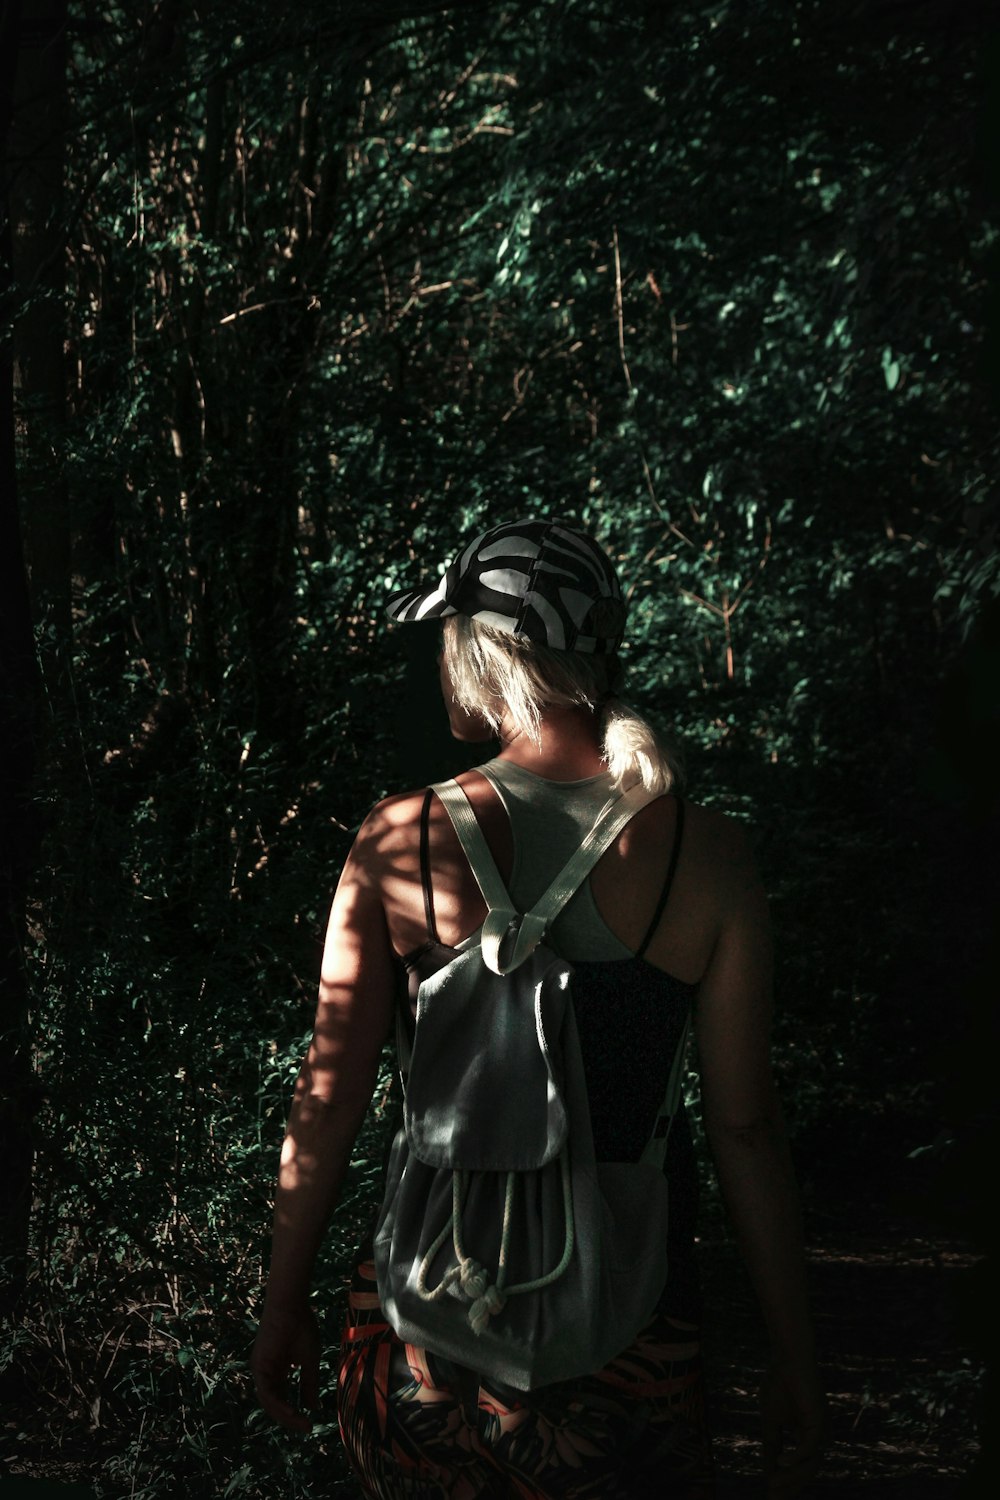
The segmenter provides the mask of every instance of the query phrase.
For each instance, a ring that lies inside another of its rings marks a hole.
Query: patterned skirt
[[[374,1264],[363,1258],[355,1267],[337,1377],[340,1434],[364,1495],[382,1500],[501,1500],[634,1500],[656,1494],[666,1500],[711,1500],[714,1490],[697,1330],[660,1313],[625,1351],[594,1375],[524,1392],[481,1377],[397,1338],[379,1304]]]

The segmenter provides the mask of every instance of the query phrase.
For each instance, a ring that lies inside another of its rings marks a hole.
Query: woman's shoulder
[[[684,846],[697,876],[713,887],[728,908],[735,898],[762,887],[755,850],[753,827],[741,818],[706,805],[690,802],[685,798]]]
[[[751,844],[751,838],[749,828],[745,821],[711,806],[693,801],[685,795],[681,797],[684,807],[685,829],[696,830],[703,839],[723,848],[735,850]]]
[[[383,829],[411,829],[418,824],[429,785],[413,789],[405,790],[388,795],[373,806],[362,827],[370,823]],[[488,781],[476,769],[458,773],[454,780],[461,786],[474,806],[480,799],[491,803],[496,799]],[[430,812],[432,821],[440,822],[446,816],[442,803],[434,797],[431,801]]]
[[[371,825],[386,828],[393,828],[407,825],[419,816],[427,787],[392,793],[376,802],[368,814],[362,826]]]
[[[426,786],[392,793],[375,803],[360,826],[355,843],[355,855],[370,865],[376,863],[384,864],[387,857],[393,859],[404,850],[415,846],[418,838],[421,813],[428,789]],[[432,799],[430,813],[431,827],[437,826],[446,815],[438,799]]]
[[[426,792],[426,788],[395,792],[377,801],[371,808],[358,829],[354,847],[354,857],[370,863],[386,852],[396,850],[410,839],[412,831],[418,827],[422,805]]]
[[[635,834],[620,841],[619,857],[627,861],[635,854],[638,868],[652,879],[673,850],[680,832],[679,861],[677,871],[678,884],[690,892],[697,891],[699,907],[716,914],[731,907],[736,894],[759,884],[751,829],[743,820],[709,805],[690,799],[683,792],[679,798],[671,793],[648,805],[636,820]],[[679,827],[679,801],[683,803],[683,824]]]
[[[711,856],[735,857],[751,845],[747,828],[741,820],[710,806],[690,799],[686,794],[672,791],[647,804],[634,819],[635,827],[649,829],[655,838],[660,836],[672,838],[679,821],[681,809],[677,804],[683,804],[683,846],[688,849],[699,848]]]

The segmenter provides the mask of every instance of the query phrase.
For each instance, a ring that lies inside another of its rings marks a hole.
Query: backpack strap
[[[647,791],[641,783],[607,802],[581,844],[534,907],[523,915],[517,911],[493,860],[492,855],[464,789],[455,780],[432,787],[448,813],[487,904],[488,913],[482,929],[481,944],[484,960],[493,973],[504,974],[516,969],[535,949],[548,927],[577,890],[598,860],[634,815],[659,794]],[[501,960],[500,947],[507,935],[517,931],[510,960]]]
[[[647,1163],[662,1169],[665,1161],[670,1131],[680,1106],[684,1082],[687,1047],[691,1026],[691,1014],[689,1010],[680,1036],[678,1040],[663,1100],[659,1110],[653,1132],[640,1159],[642,1163]]]
[[[481,932],[481,944],[484,960],[493,972],[501,975],[517,965],[513,962],[501,968],[499,957],[500,945],[507,933],[517,927],[520,917],[504,884],[466,793],[455,780],[432,786],[449,816],[488,907],[488,913]],[[518,964],[536,946],[545,928],[540,926],[529,949],[516,958]],[[536,924],[532,924],[530,930],[534,935]]]

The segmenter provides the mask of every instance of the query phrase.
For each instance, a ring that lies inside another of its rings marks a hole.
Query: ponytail
[[[681,759],[664,745],[646,720],[628,704],[616,695],[611,695],[604,706],[602,753],[616,785],[632,784],[639,779],[649,792],[660,793],[678,788],[682,780]]]

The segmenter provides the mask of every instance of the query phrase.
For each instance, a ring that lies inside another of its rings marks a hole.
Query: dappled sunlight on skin
[[[341,882],[324,950],[314,1031],[297,1090],[297,1096],[320,1105],[339,1101],[353,1093],[355,1080],[364,1063],[379,1053],[391,1021],[392,977],[386,958],[384,925],[370,909],[376,895],[369,881],[359,878]],[[369,940],[373,927],[382,927],[380,952]]]
[[[415,830],[424,793],[414,791],[381,804],[387,832],[380,849],[384,908],[395,950],[401,957],[427,940],[426,920],[420,886],[419,843]],[[453,945],[477,929],[485,919],[487,909],[444,808],[435,797],[430,809],[430,829],[434,874],[434,911],[441,940]],[[483,777],[462,778],[480,814],[502,879],[509,880],[513,854],[509,825],[497,795]],[[491,816],[483,816],[484,804],[492,803]]]

